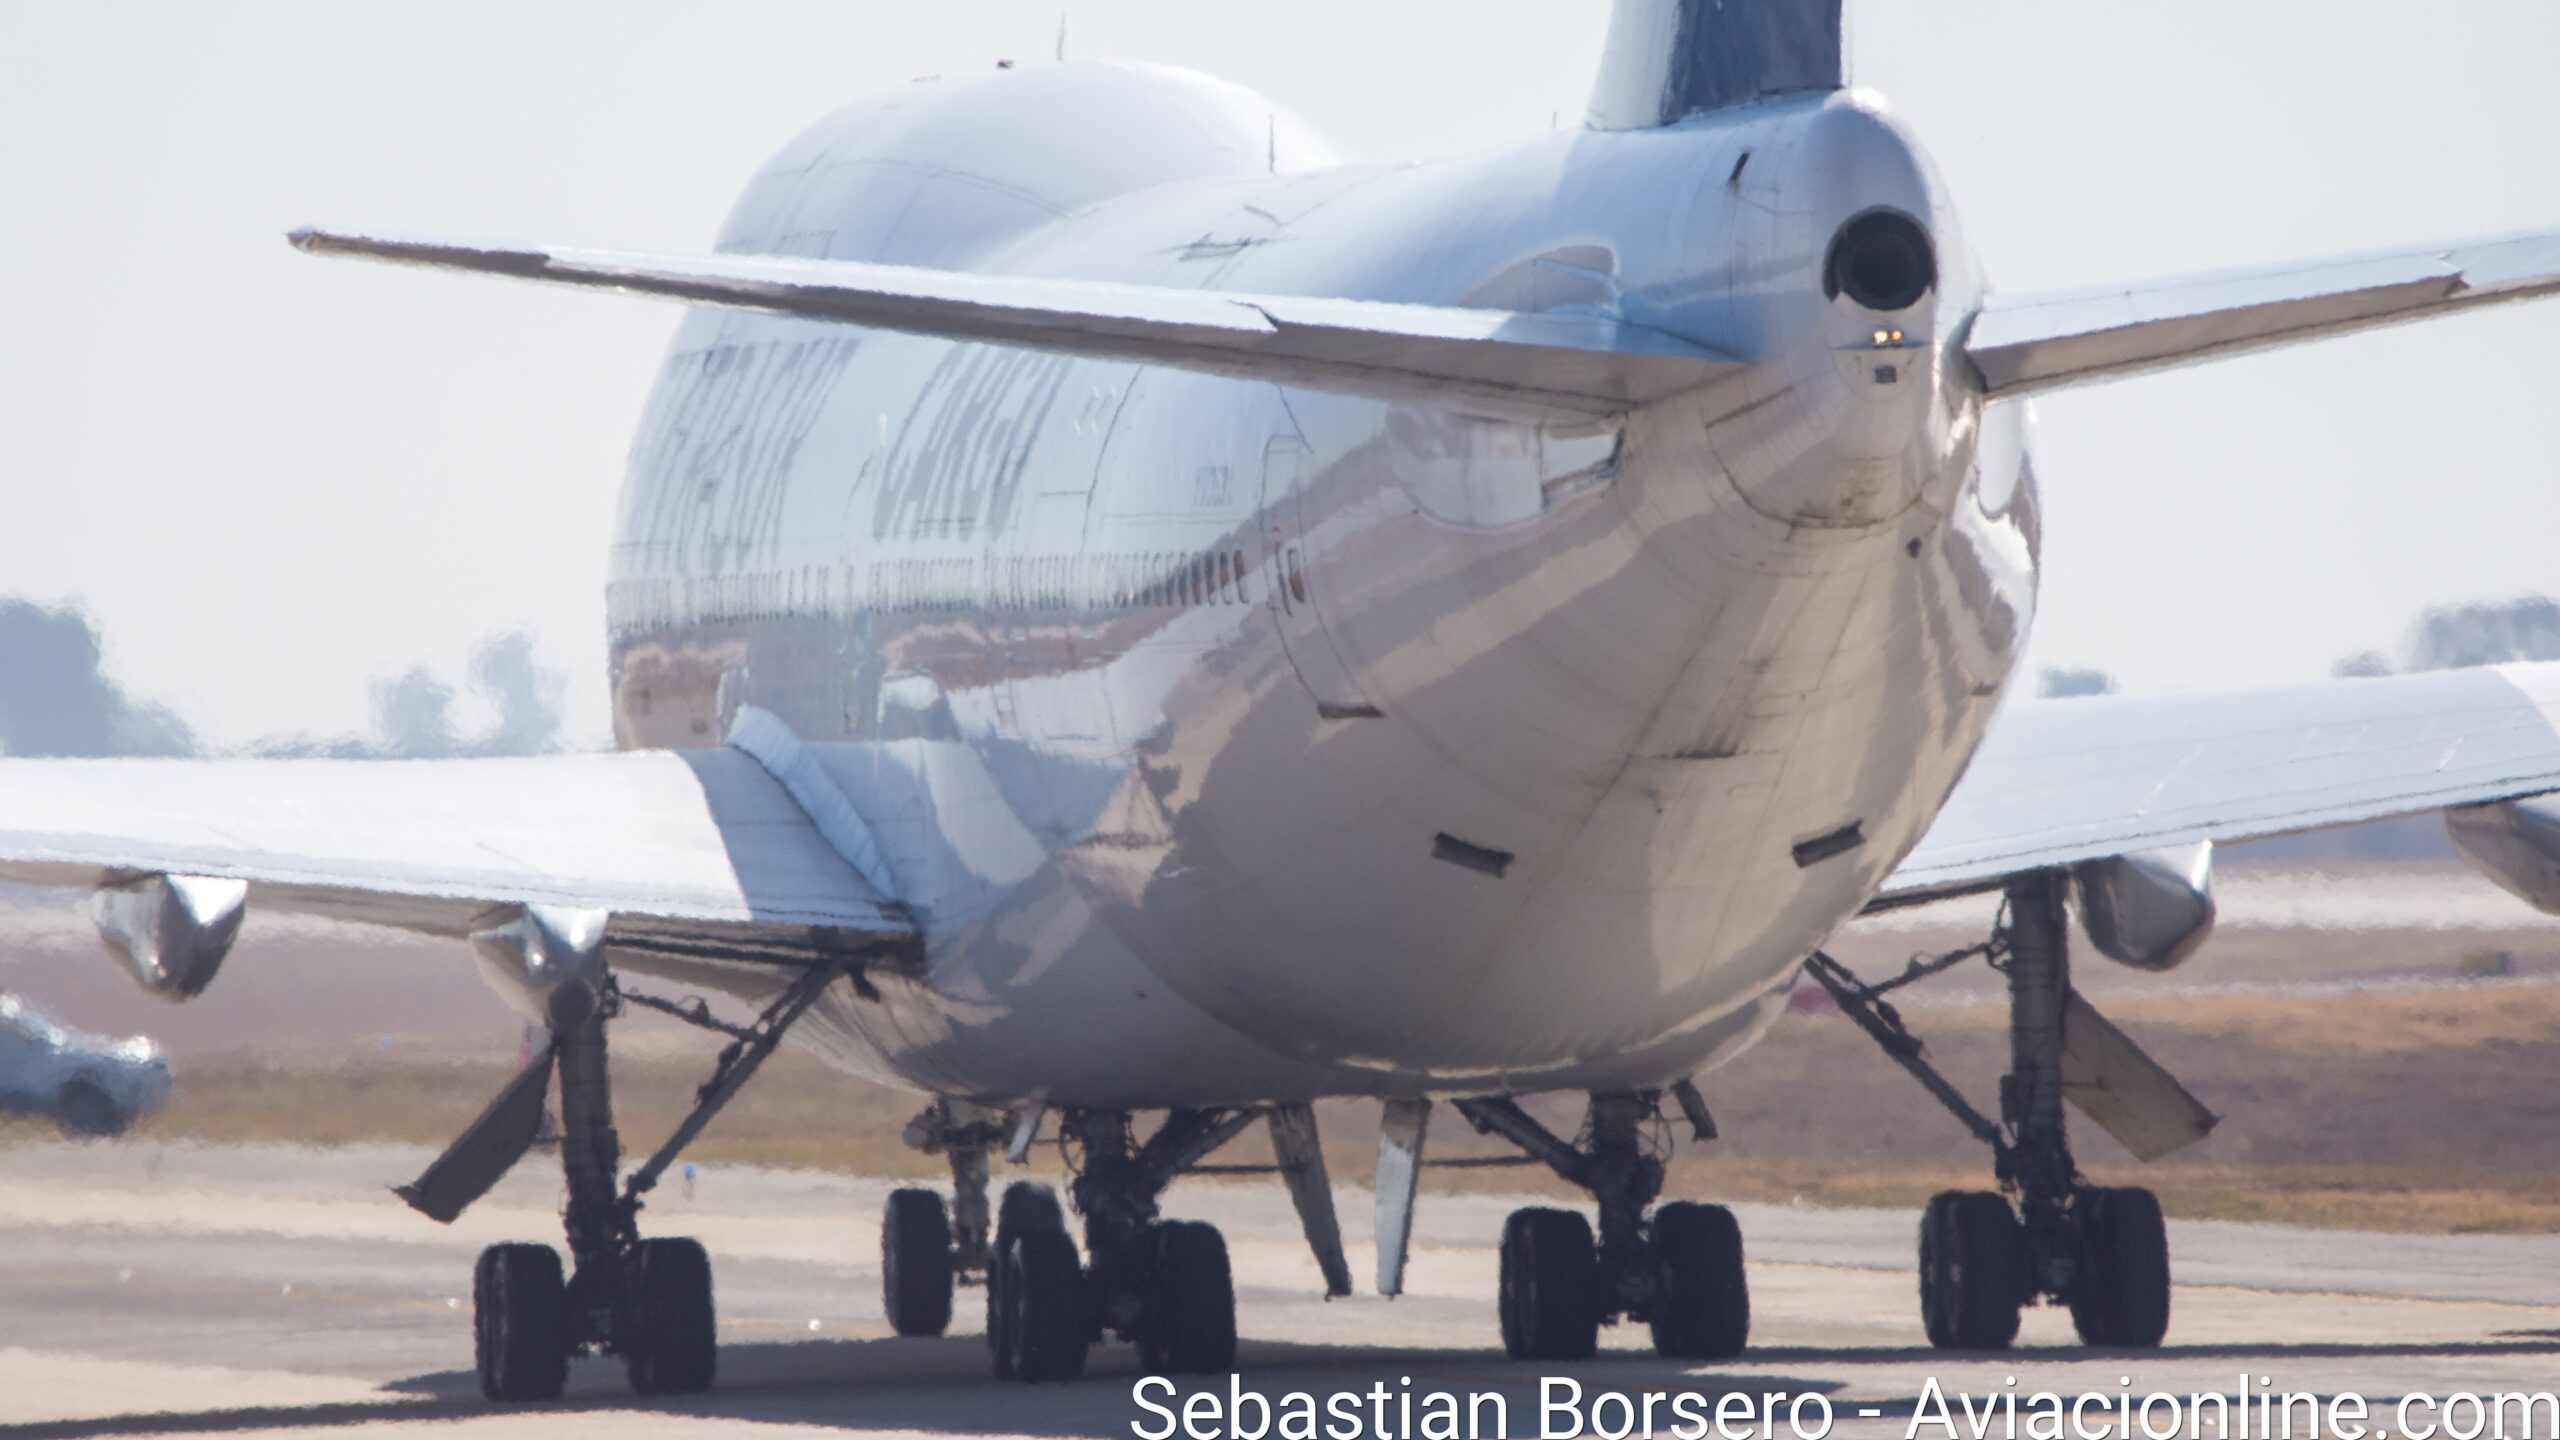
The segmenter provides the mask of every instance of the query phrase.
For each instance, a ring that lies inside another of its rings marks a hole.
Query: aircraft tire
[[[663,1238],[640,1241],[633,1263],[631,1305],[633,1333],[623,1338],[622,1348],[632,1388],[641,1394],[687,1394],[709,1389],[716,1371],[717,1337],[711,1266],[703,1246],[688,1238]]]
[[[1062,1230],[1030,1229],[1018,1234],[997,1261],[1005,1276],[995,1338],[999,1377],[1030,1383],[1074,1380],[1082,1374],[1092,1337],[1083,1274],[1073,1242]]]
[[[1171,1221],[1149,1227],[1150,1248],[1144,1330],[1139,1345],[1141,1364],[1152,1374],[1224,1374],[1233,1369],[1237,1341],[1234,1291],[1228,1253],[1222,1234],[1211,1224],[1193,1221]]]
[[[944,1334],[952,1317],[955,1281],[951,1226],[944,1200],[935,1190],[905,1187],[891,1193],[886,1204],[881,1233],[882,1276],[884,1313],[896,1334],[909,1337],[934,1337]]]
[[[1588,1359],[1595,1353],[1599,1325],[1602,1277],[1590,1224],[1582,1213],[1532,1206],[1514,1212],[1506,1219],[1500,1250],[1499,1320],[1506,1353],[1514,1360],[1565,1361]]]
[[[2002,1350],[2014,1341],[2028,1287],[2026,1247],[2022,1228],[2005,1197],[1991,1192],[1950,1192],[1935,1195],[1925,1208],[1920,1227],[1920,1294],[1924,1323],[1931,1344],[1941,1349]]]
[[[474,1364],[482,1394],[489,1400],[509,1403],[555,1400],[564,1388],[568,1350],[565,1286],[560,1258],[550,1246],[519,1243],[492,1245],[482,1251],[474,1268]]]
[[[2160,1345],[2170,1318],[2170,1258],[2161,1209],[2152,1191],[2136,1188],[2090,1188],[2075,1195],[2070,1213],[2081,1260],[2068,1301],[2076,1329],[2085,1345],[2146,1350]]]
[[[1002,1341],[1005,1294],[1010,1281],[1004,1259],[1010,1252],[1014,1238],[1033,1229],[1065,1232],[1064,1214],[1054,1191],[1048,1185],[1021,1179],[1008,1185],[999,1200],[987,1287],[986,1335],[997,1380],[1014,1380],[1014,1351]]]
[[[1750,1304],[1741,1231],[1731,1212],[1721,1206],[1676,1202],[1659,1207],[1651,1220],[1652,1248],[1657,1261],[1658,1284],[1649,1325],[1657,1353],[1664,1358],[1686,1360],[1721,1360],[1740,1355],[1748,1344]]]

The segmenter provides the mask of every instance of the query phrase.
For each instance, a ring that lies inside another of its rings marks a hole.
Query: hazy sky
[[[629,434],[676,314],[670,306],[300,258],[278,237],[299,221],[636,248],[703,249],[742,179],[798,128],[847,99],[912,77],[1048,59],[1062,7],[1045,3],[180,4],[0,2],[0,593],[88,603],[126,686],[177,708],[213,742],[364,725],[368,678],[423,662],[455,674],[481,635],[523,625],[570,675],[571,730],[601,737],[603,546]],[[2560,7],[2545,0],[2437,0],[2420,11],[2362,0],[1852,0],[1856,79],[1887,94],[1933,147],[1997,283],[2011,291],[2076,285],[2560,225]],[[2049,566],[2034,661],[2110,668],[2137,691],[2318,679],[2341,654],[2394,646],[2426,604],[2560,590],[2560,303],[2443,322],[2063,397],[2041,406]],[[1361,157],[1450,154],[1579,115],[1607,16],[1600,0],[1076,0],[1066,5],[1068,54],[1177,62],[1257,87]]]

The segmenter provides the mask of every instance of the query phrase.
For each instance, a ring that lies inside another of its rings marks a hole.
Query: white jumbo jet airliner
[[[930,1096],[908,1138],[950,1158],[954,1192],[899,1191],[883,1228],[885,1301],[899,1332],[941,1333],[961,1279],[984,1283],[996,1373],[1061,1380],[1114,1337],[1171,1373],[1232,1368],[1235,1303],[1220,1235],[1157,1215],[1163,1188],[1250,1124],[1266,1125],[1331,1291],[1351,1285],[1309,1105],[1323,1096],[1381,1101],[1378,1288],[1396,1291],[1435,1102],[1589,1192],[1595,1211],[1523,1208],[1502,1231],[1499,1333],[1516,1359],[1588,1356],[1601,1324],[1642,1320],[1664,1356],[1719,1359],[1748,1342],[1741,1236],[1724,1208],[1657,1200],[1670,1125],[1713,1133],[1696,1077],[1745,1051],[1807,968],[1988,1146],[1996,1188],[1939,1196],[1920,1223],[1922,1316],[1938,1345],[2009,1345],[2025,1303],[2065,1303],[2091,1343],[2156,1345],[2169,1321],[2169,1249],[2150,1193],[2082,1183],[2063,1122],[2065,1068],[2116,1075],[2092,1116],[2150,1154],[2211,1121],[2070,990],[2069,937],[2152,969],[2189,954],[2211,925],[2211,843],[2442,810],[2467,856],[2529,901],[2559,906],[2560,666],[2521,666],[2189,699],[2024,703],[2009,694],[2035,605],[2039,528],[2022,402],[2053,389],[2560,291],[2560,232],[2050,297],[1991,292],[1919,144],[1875,96],[1844,86],[1840,0],[1619,0],[1588,123],[1440,164],[1347,165],[1257,95],[1173,69],[1081,63],[914,84],[823,119],[752,179],[709,254],[674,256],[298,230],[302,249],[672,298],[689,306],[633,450],[610,561],[613,754],[399,763],[236,760],[0,761],[0,877],[92,887],[100,933],[147,988],[182,999],[211,981],[249,901],[455,937],[550,1045],[403,1196],[448,1220],[523,1155],[557,1074],[569,1243],[493,1246],[475,1273],[477,1369],[492,1398],[554,1396],[573,1353],[618,1355],[643,1391],[698,1390],[716,1367],[710,1264],[699,1244],[639,1234],[640,1201],[678,1151],[786,1036],[848,1071]],[[2008,904],[1980,946],[2010,983],[2012,1067],[1994,1120],[1936,1076],[1870,987],[1818,952],[1862,911],[1987,890]],[[607,1022],[642,1004],[730,1034],[698,1110],[627,1175],[610,1113]],[[990,1157],[1022,1157],[1045,1133],[1066,1147],[1080,1238],[1051,1191],[1024,1181],[989,1204]],[[1549,1131],[1515,1096],[1587,1093],[1579,1133]],[[734,1026],[664,990],[723,993],[762,1013]]]

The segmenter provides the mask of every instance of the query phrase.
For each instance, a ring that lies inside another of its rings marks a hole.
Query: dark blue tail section
[[[1617,0],[1589,119],[1601,129],[1645,128],[1672,123],[1689,115],[1745,104],[1776,94],[1840,89],[1846,78],[1842,0]]]

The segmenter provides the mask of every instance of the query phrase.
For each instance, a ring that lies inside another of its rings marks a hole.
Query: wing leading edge
[[[2237,841],[2397,815],[2481,804],[2560,790],[2560,662],[2340,681],[2286,690],[2163,699],[2095,698],[2023,703],[2004,712],[1924,839],[1889,880],[1877,903],[1886,907],[1987,887],[2017,873],[2202,841]]]
[[[1401,402],[1451,405],[1496,417],[1542,422],[1600,420],[1730,374],[1739,361],[1662,332],[1593,314],[1527,313],[1288,296],[1256,296],[1043,277],[950,272],[856,262],[722,255],[685,257],[537,246],[501,246],[379,237],[302,229],[289,236],[305,252],[498,275],[946,338],[1179,368]]]

